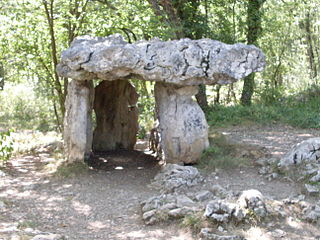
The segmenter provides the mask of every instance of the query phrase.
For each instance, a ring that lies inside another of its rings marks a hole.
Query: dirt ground
[[[159,162],[149,156],[137,151],[116,153],[98,156],[96,161],[90,170],[83,170],[81,174],[76,176],[62,177],[53,176],[46,170],[46,166],[55,160],[45,148],[38,152],[17,157],[11,160],[8,168],[4,170],[5,176],[0,176],[0,199],[5,205],[0,208],[0,239],[21,240],[29,239],[39,232],[47,232],[61,234],[70,239],[168,239],[176,240],[181,239],[200,239],[187,229],[183,229],[178,223],[170,223],[151,226],[144,225],[141,216],[140,202],[157,193],[147,186],[160,169]],[[270,181],[258,173],[258,167],[254,165],[225,171],[221,170],[214,174],[207,174],[207,184],[219,184],[234,192],[255,188],[259,190],[267,197],[279,200],[301,194],[302,190],[301,185],[282,178]],[[275,156],[280,157],[295,144],[307,138],[320,136],[320,130],[304,130],[278,125],[276,126],[252,126],[234,127],[218,130],[234,141],[261,146],[267,148],[269,152]],[[316,226],[298,221],[293,224],[276,222],[263,229],[256,226],[246,229],[248,239],[319,239],[320,231]],[[275,229],[286,232],[284,234],[266,234]],[[307,197],[307,201],[313,202],[320,199]]]

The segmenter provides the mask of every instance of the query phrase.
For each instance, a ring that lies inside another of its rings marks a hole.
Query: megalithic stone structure
[[[128,103],[136,100],[132,88],[127,86],[127,91],[118,91],[125,80],[136,79],[143,81],[155,81],[155,95],[158,118],[160,124],[161,142],[166,162],[175,162],[194,163],[199,159],[204,149],[208,147],[208,128],[203,111],[191,97],[197,93],[197,86],[201,84],[211,85],[232,83],[254,72],[263,71],[265,64],[265,58],[261,50],[254,46],[241,44],[228,45],[215,40],[207,39],[194,40],[184,39],[164,42],[157,39],[149,41],[141,41],[131,44],[124,41],[121,35],[112,35],[105,38],[84,36],[76,38],[69,49],[62,52],[61,61],[57,68],[60,76],[71,78],[66,105],[64,133],[66,155],[69,162],[76,161],[92,150],[92,135],[88,134],[91,124],[89,120],[83,121],[91,117],[93,93],[91,89],[86,96],[80,92],[88,90],[87,83],[94,80],[116,81],[112,84],[105,84],[114,88],[121,95],[114,99],[127,99]],[[98,140],[94,140],[93,149],[109,150],[108,146],[104,146],[101,142],[113,139],[115,135],[122,136],[120,144],[110,145],[130,149],[134,141],[125,142],[122,137],[129,132],[127,127],[118,128],[115,123],[116,129],[108,130],[100,126],[99,131],[100,135]],[[131,118],[128,108],[124,111],[125,101],[121,104],[105,104],[114,107],[114,115]],[[104,99],[102,87],[96,89],[100,99]],[[112,109],[104,110],[105,114],[112,114]],[[86,137],[78,138],[77,130]],[[137,129],[130,131],[130,140]],[[132,99],[124,97],[130,91]],[[136,126],[131,120],[128,126]],[[105,94],[111,94],[109,89]],[[135,109],[134,105],[127,106]],[[99,106],[99,113],[103,112]],[[77,90],[72,90],[75,85]],[[83,104],[88,107],[83,108]]]

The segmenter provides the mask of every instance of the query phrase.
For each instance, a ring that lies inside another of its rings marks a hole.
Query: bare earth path
[[[113,163],[112,167],[99,167],[103,170],[88,170],[75,177],[63,178],[53,177],[44,170],[44,166],[51,161],[55,160],[44,150],[34,156],[28,155],[12,159],[10,168],[4,176],[0,176],[0,200],[6,204],[0,208],[0,239],[25,240],[30,239],[39,232],[47,232],[61,234],[71,239],[199,239],[173,223],[153,226],[145,226],[142,221],[139,203],[155,194],[155,191],[147,187],[160,168],[157,162],[140,153],[135,153],[115,155],[105,159],[109,164]],[[291,148],[294,144],[311,137],[320,136],[320,131],[295,129],[284,126],[263,127],[259,126],[234,127],[220,130],[234,140],[266,147],[272,154],[279,156]],[[282,199],[292,195],[302,193],[299,185],[283,180],[275,180],[269,181],[257,173],[259,169],[253,166],[245,168],[219,172],[214,176],[208,176],[208,184],[220,184],[234,191],[239,191],[252,188],[259,189],[264,195],[277,199]],[[292,230],[290,237],[280,239],[316,239],[315,236],[320,235],[320,231],[309,225],[302,225],[303,229]],[[116,165],[122,166],[123,169],[115,170]]]

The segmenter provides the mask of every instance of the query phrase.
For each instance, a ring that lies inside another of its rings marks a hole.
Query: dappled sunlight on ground
[[[266,230],[265,230],[260,227],[251,227],[250,229],[244,232],[244,234],[247,239],[248,240],[272,240],[274,239],[270,236],[268,236]]]
[[[45,147],[35,148],[32,154],[16,156],[10,162],[6,171],[7,176],[0,178],[0,200],[5,200],[7,208],[0,216],[0,240],[5,233],[28,228],[33,228],[43,231],[65,235],[72,239],[124,239],[185,240],[200,239],[180,227],[177,222],[152,226],[145,226],[141,218],[140,202],[154,195],[156,191],[147,187],[159,169],[159,162],[148,155],[135,151],[128,152],[102,153],[97,154],[90,169],[86,169],[78,175],[72,175],[66,178],[58,177],[53,174],[53,165],[57,164],[56,156],[52,152],[52,148],[55,144],[46,143]],[[259,175],[254,165],[226,171],[220,169],[208,179],[209,183],[219,184],[235,192],[253,188],[260,190],[262,194],[279,200],[293,194],[299,193],[299,188],[296,184],[282,180],[269,181]],[[282,155],[293,143],[317,134],[318,132],[307,133],[294,130],[288,132],[284,129],[274,130],[268,128],[263,130],[235,128],[225,130],[225,134],[234,140],[244,141],[250,144],[257,144],[271,149],[273,154]],[[302,238],[312,240],[313,233],[318,232],[317,227],[303,222],[295,217],[290,217],[280,222],[275,222],[269,226],[253,226],[243,231],[248,240],[266,240],[281,239],[300,240],[302,236],[311,236]],[[283,231],[288,233],[282,237]]]

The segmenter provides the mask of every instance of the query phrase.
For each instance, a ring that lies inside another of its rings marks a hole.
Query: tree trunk
[[[254,83],[255,74],[253,73],[251,74],[245,78],[244,79],[244,84],[241,97],[241,104],[243,105],[250,106],[251,104],[252,94],[253,96],[254,91],[254,87],[255,81]]]
[[[217,85],[216,88],[216,96],[214,100],[214,104],[217,105],[221,104],[220,103],[220,93],[221,85]]]
[[[206,86],[202,84],[200,85],[199,86],[199,90],[197,94],[195,96],[198,103],[202,110],[205,111],[207,109],[208,105],[206,93]]]
[[[261,32],[261,18],[262,14],[261,12],[261,8],[263,4],[266,0],[249,0],[248,2],[247,13],[247,43],[257,45],[257,41]],[[255,74],[253,73],[248,76],[244,78],[244,84],[242,92],[241,100],[241,104],[244,105],[251,105],[251,102],[252,96],[254,92],[254,82]]]
[[[315,59],[315,53],[313,43],[312,34],[313,36],[312,32],[311,19],[309,11],[306,15],[305,24],[306,37],[307,47],[308,45],[307,54],[309,59],[310,75],[311,79],[312,79],[316,78],[318,74],[317,69],[317,67]]]

